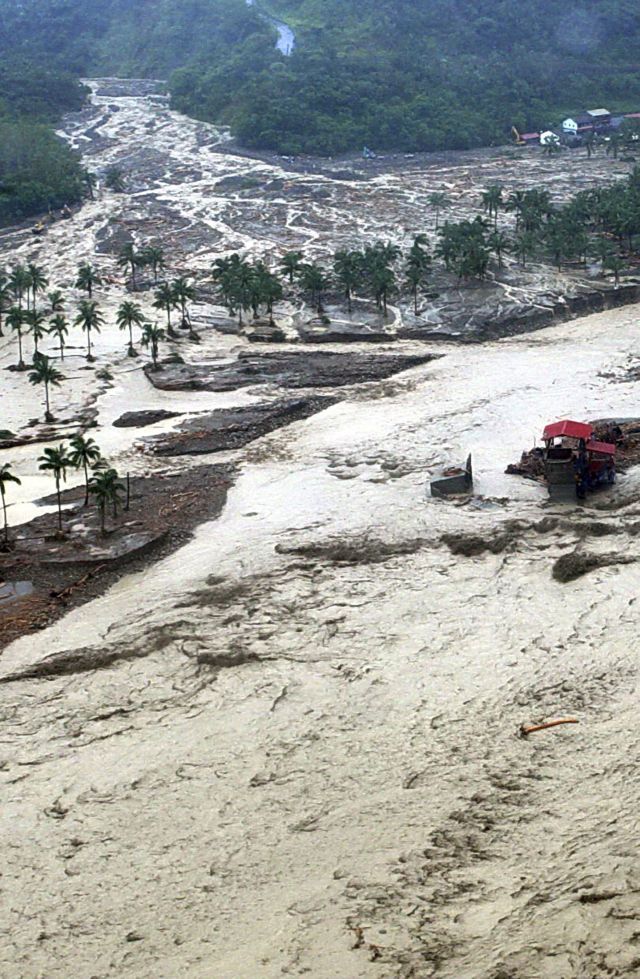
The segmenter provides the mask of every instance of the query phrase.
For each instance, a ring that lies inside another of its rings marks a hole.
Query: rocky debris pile
[[[217,392],[235,390],[243,387],[268,383],[288,388],[330,388],[385,379],[414,367],[428,363],[436,358],[434,354],[414,355],[347,353],[324,351],[287,351],[257,354],[242,351],[234,361],[220,360],[197,364],[164,363],[160,372],[145,367],[146,375],[156,388],[169,391],[200,390]]]
[[[282,399],[274,402],[214,411],[183,423],[177,433],[159,437],[151,442],[151,450],[158,456],[198,455],[240,448],[277,429],[304,419],[335,404],[337,399],[329,396]]]
[[[144,427],[152,425],[164,420],[175,418],[180,416],[181,412],[158,409],[150,409],[146,410],[126,412],[113,422],[113,426],[125,428],[130,427]]]

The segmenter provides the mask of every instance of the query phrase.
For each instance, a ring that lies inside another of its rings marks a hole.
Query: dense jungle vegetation
[[[640,9],[634,0],[583,0],[577,5],[561,0],[377,0],[258,0],[258,8],[237,0],[0,0],[0,51],[74,72],[169,77],[174,106],[194,116],[231,125],[241,142],[249,146],[289,153],[312,152],[334,154],[367,145],[375,149],[435,150],[505,142],[512,123],[522,130],[559,121],[562,116],[602,104],[616,111],[640,107],[640,82],[635,53],[640,47]],[[289,58],[275,50],[275,30],[264,18],[265,14],[285,19],[296,31],[296,47]]]

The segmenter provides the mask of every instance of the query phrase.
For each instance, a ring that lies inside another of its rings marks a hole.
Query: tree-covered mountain
[[[526,130],[601,103],[612,109],[640,108],[640,77],[635,67],[640,46],[640,9],[635,0],[473,0],[329,0],[259,0],[251,7],[243,0],[0,0],[0,52],[80,73],[168,76],[174,106],[197,117],[229,124],[244,145],[290,153],[313,152],[332,154],[367,145],[377,149],[432,150],[504,142],[512,125]],[[290,58],[275,50],[275,32],[264,16],[275,16],[294,26],[297,44]]]

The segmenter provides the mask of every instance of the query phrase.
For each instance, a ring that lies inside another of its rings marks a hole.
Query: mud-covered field
[[[234,465],[234,478],[221,513],[210,498],[189,542],[116,577],[103,593],[4,649],[0,661],[2,824],[0,972],[13,977],[146,977],[370,979],[595,979],[640,975],[637,833],[637,598],[640,569],[640,482],[634,466],[584,507],[551,506],[541,485],[504,472],[555,418],[637,418],[638,329],[633,305],[480,345],[394,337],[393,343],[272,347],[228,330],[223,311],[205,300],[192,310],[200,344],[179,340],[185,371],[165,370],[170,384],[154,386],[112,321],[124,289],[113,251],[121,233],[166,245],[171,273],[205,272],[220,249],[243,248],[268,257],[304,243],[319,255],[366,236],[405,239],[425,225],[422,194],[444,188],[471,209],[484,182],[547,184],[558,196],[626,169],[613,161],[481,154],[433,162],[415,160],[353,180],[229,154],[226,134],[168,112],[163,99],[121,83],[101,82],[92,106],[65,127],[97,171],[117,160],[133,174],[132,194],[99,196],[37,241],[24,229],[0,237],[1,264],[34,257],[71,297],[75,264],[89,256],[110,279],[97,295],[107,317],[92,366],[84,363],[81,337],[74,337],[53,407],[57,422],[46,429],[37,393],[22,374],[0,371],[1,429],[46,440],[0,450],[24,481],[10,497],[10,523],[40,518],[53,481],[37,469],[37,453],[86,423],[112,464],[136,478],[179,472],[187,493],[203,464]],[[432,500],[428,479],[473,454],[476,493],[465,501]],[[156,455],[157,447],[195,447],[205,438],[216,457]],[[521,737],[521,726],[556,718],[578,721]],[[394,371],[372,368],[371,358],[399,358]],[[0,341],[3,369],[16,355],[9,338]],[[295,332],[294,310],[283,310],[283,330]],[[258,364],[250,385],[241,366]],[[406,319],[398,308],[387,331]],[[150,315],[150,292],[138,297]]]

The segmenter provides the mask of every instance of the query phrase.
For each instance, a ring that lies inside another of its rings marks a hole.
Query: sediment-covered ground
[[[2,826],[1,973],[17,977],[218,977],[222,979],[309,975],[317,979],[593,979],[637,976],[640,972],[636,778],[637,603],[640,549],[640,481],[631,467],[612,490],[578,508],[549,506],[543,487],[503,472],[553,419],[637,417],[637,323],[633,306],[595,315],[530,334],[472,346],[398,339],[379,355],[441,355],[394,374],[287,392],[269,378],[232,390],[163,390],[153,387],[111,323],[124,287],[115,280],[99,294],[111,321],[98,339],[96,371],[109,365],[109,379],[86,370],[80,348],[70,352],[67,388],[54,410],[60,426],[93,400],[96,439],[119,469],[141,475],[168,469],[150,449],[215,412],[322,395],[335,403],[214,458],[237,468],[221,517],[202,523],[186,546],[117,580],[104,594],[7,648],[0,659]],[[218,248],[249,247],[274,255],[306,238],[319,251],[363,233],[386,237],[385,222],[412,232],[423,221],[419,193],[460,180],[471,200],[484,163],[383,174],[361,182],[290,173],[291,197],[264,196],[274,166],[224,154],[224,135],[170,113],[163,102],[113,83],[68,130],[98,167],[129,155],[139,186],[133,196],[104,194],[36,243],[22,231],[0,239],[6,261],[35,256],[67,285],[79,260],[93,255],[104,229],[121,225],[141,239],[167,233],[175,269],[205,270]],[[204,304],[194,308],[201,344],[180,341],[180,352],[192,367],[270,349],[215,329],[216,310]],[[37,445],[2,451],[24,478],[9,511],[12,523],[41,512],[32,502],[52,492],[51,480],[36,470]],[[573,161],[488,160],[503,182],[547,179],[559,189],[587,179]],[[24,376],[2,371],[2,430],[43,432],[29,422],[42,411]],[[467,501],[431,500],[426,484],[445,466],[462,462],[470,451],[474,457],[475,495]],[[257,175],[262,182],[253,199],[214,193],[216,179]],[[125,411],[166,411],[150,425],[113,426]],[[579,721],[521,738],[519,726],[555,717]],[[114,256],[106,249],[96,259],[114,276]],[[371,345],[330,350],[372,356]],[[2,366],[14,356],[5,339]]]

